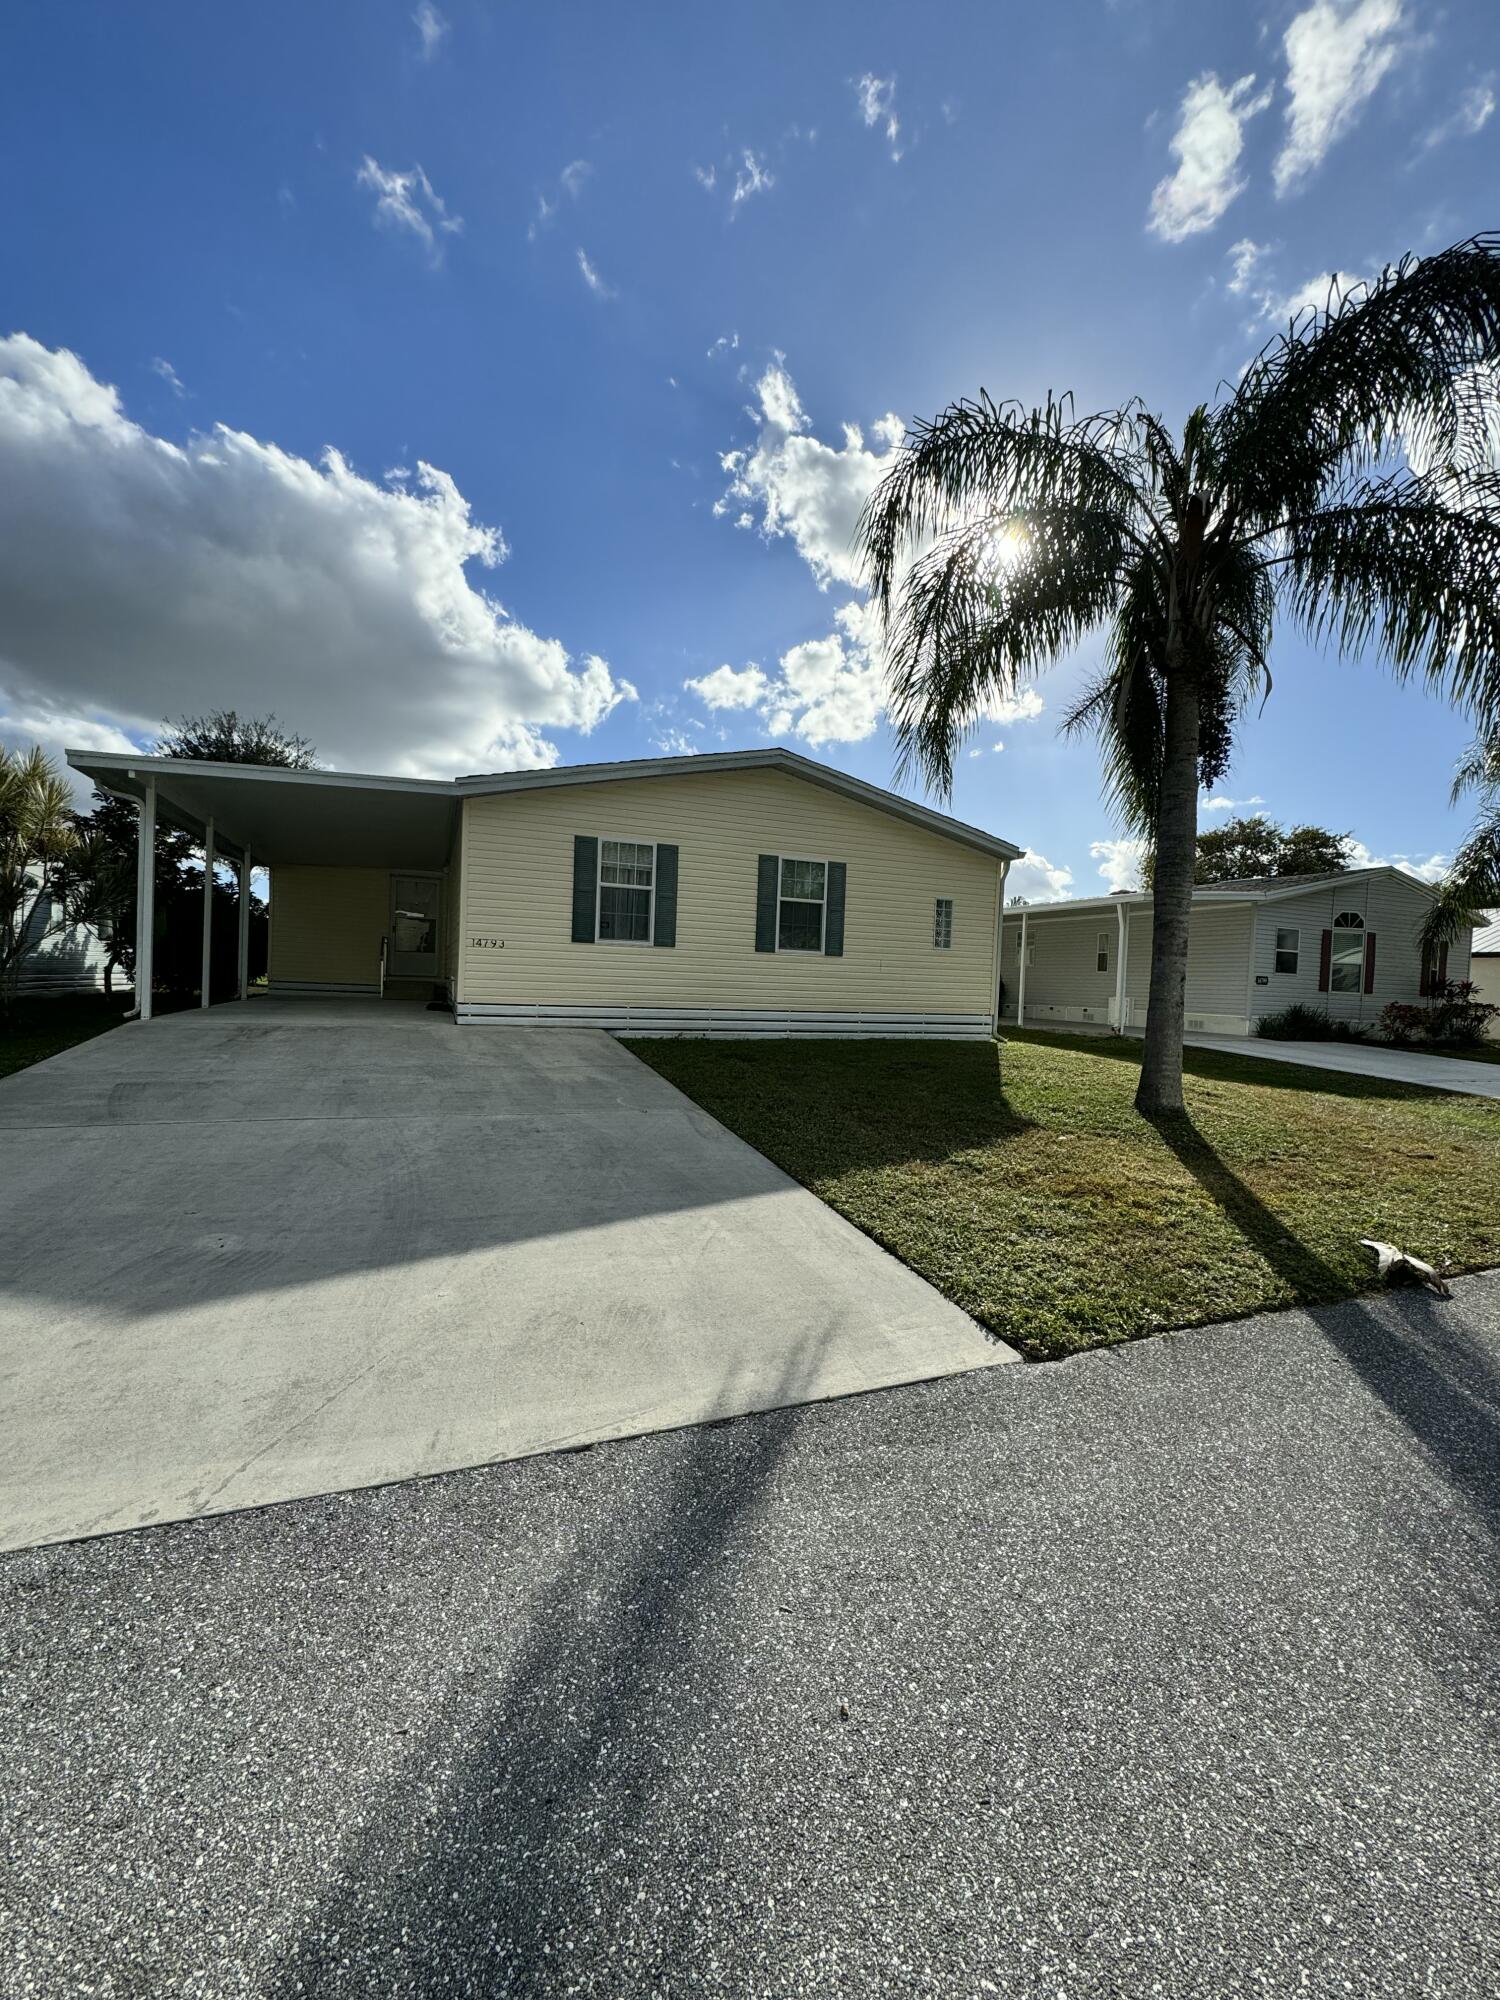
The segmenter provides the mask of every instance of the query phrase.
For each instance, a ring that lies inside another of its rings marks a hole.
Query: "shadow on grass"
[[[1411,1101],[1463,1094],[1439,1091],[1432,1086],[1214,1050],[1187,1046],[1184,1051],[1184,1073],[1203,1080],[1242,1083],[1259,1087],[1353,1099]],[[1138,1037],[1110,1035],[1072,1035],[1028,1028],[1020,1033],[1002,1028],[1002,1037],[1022,1048],[1031,1043],[1091,1054],[1140,1068],[1143,1046]]]
[[[1172,1114],[1149,1120],[1171,1150],[1220,1208],[1229,1222],[1263,1257],[1301,1303],[1319,1306],[1346,1301],[1316,1315],[1318,1326],[1367,1386],[1402,1424],[1490,1538],[1500,1542],[1500,1367],[1453,1322],[1452,1309],[1421,1290],[1402,1294],[1399,1319],[1374,1312],[1365,1299],[1347,1299],[1348,1280],[1297,1235],[1223,1160],[1186,1115]]]
[[[631,1052],[800,1181],[808,1182],[853,1170],[946,1162],[955,1154],[984,1149],[1015,1138],[1033,1123],[1013,1108],[1005,1093],[998,1050],[992,1041],[839,1040],[729,1041],[630,1041]]]

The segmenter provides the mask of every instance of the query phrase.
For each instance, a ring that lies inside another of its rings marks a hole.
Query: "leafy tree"
[[[1198,832],[1193,880],[1197,887],[1246,878],[1323,875],[1347,871],[1349,864],[1349,838],[1309,824],[1286,830],[1265,815],[1256,814]],[[1142,861],[1142,875],[1148,887],[1153,883],[1154,857],[1148,854]]]
[[[68,926],[68,919],[61,912],[63,871],[76,839],[68,785],[38,745],[25,754],[0,747],[0,1014],[13,1007],[23,961],[39,944]],[[43,908],[51,912],[45,920],[38,916]]]
[[[916,425],[863,513],[858,538],[887,634],[891,712],[902,762],[947,791],[957,747],[985,707],[1104,628],[1105,669],[1069,720],[1101,736],[1108,793],[1157,854],[1149,1010],[1137,1106],[1147,1114],[1181,1112],[1184,999],[1199,790],[1222,777],[1246,706],[1269,693],[1268,655],[1278,616],[1344,652],[1375,644],[1398,679],[1419,678],[1488,723],[1500,716],[1500,479],[1488,456],[1500,411],[1500,236],[1482,236],[1386,269],[1375,283],[1299,315],[1213,403],[1195,407],[1176,432],[1140,403],[1078,419],[1068,398],[1031,410],[981,394]]]
[[[1500,729],[1499,725],[1473,745],[1460,764],[1452,792],[1455,803],[1471,790],[1479,794],[1479,810],[1474,824],[1456,854],[1424,926],[1423,943],[1434,954],[1469,928],[1484,923],[1488,911],[1500,907]]]
[[[306,738],[283,730],[274,714],[258,717],[243,717],[230,708],[195,717],[186,716],[166,725],[155,747],[156,754],[173,758],[257,765],[304,770],[317,768],[315,746]]]

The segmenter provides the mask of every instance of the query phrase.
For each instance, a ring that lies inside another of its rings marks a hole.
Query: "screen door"
[[[437,977],[440,879],[432,876],[392,874],[391,893],[389,973],[399,977]]]

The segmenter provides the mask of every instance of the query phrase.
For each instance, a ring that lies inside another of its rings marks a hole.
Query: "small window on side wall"
[[[1110,933],[1102,930],[1096,935],[1096,972],[1107,973],[1109,969],[1110,957]]]
[[[952,949],[953,933],[953,899],[938,897],[935,901],[933,941],[934,949]]]
[[[1295,975],[1299,968],[1300,944],[1300,931],[1296,928],[1277,928],[1275,935],[1274,971],[1279,974]]]

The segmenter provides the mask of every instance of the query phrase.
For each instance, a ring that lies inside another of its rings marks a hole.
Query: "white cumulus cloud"
[[[1063,899],[1067,897],[1074,880],[1071,870],[1065,866],[1051,863],[1046,856],[1036,852],[1030,852],[1011,864],[1006,880],[1006,901],[1017,898],[1030,903]]]
[[[895,415],[884,416],[872,427],[873,449],[858,426],[845,425],[843,446],[832,447],[813,436],[790,375],[779,362],[765,371],[756,386],[759,432],[753,448],[727,453],[721,462],[732,481],[715,511],[747,517],[768,538],[789,537],[824,588],[833,582],[857,587],[862,577],[852,545],[859,514],[873,487],[889,467],[905,427]]]
[[[771,738],[794,736],[813,746],[863,740],[873,733],[884,710],[884,672],[879,645],[877,617],[865,603],[848,602],[835,613],[835,631],[790,647],[780,658],[778,672],[772,676],[754,661],[741,669],[725,664],[708,674],[686,680],[683,685],[711,709],[753,713]]]
[[[559,641],[529,630],[470,574],[493,571],[509,553],[498,529],[480,524],[449,474],[420,463],[413,479],[374,482],[330,448],[317,464],[224,425],[175,445],[128,419],[115,388],[95,378],[80,358],[18,334],[0,340],[0,712],[12,737],[47,728],[77,743],[119,748],[174,715],[222,706],[278,714],[338,766],[428,775],[556,762],[546,728],[591,729],[635,691],[595,655],[576,661]]]
[[[983,717],[1003,725],[1020,723],[1038,718],[1044,712],[1045,700],[1036,688],[1027,688],[1013,695],[996,697],[986,703],[982,711]],[[1004,745],[996,744],[997,749]]]
[[[1093,841],[1090,845],[1090,857],[1098,863],[1097,872],[1112,892],[1136,891],[1143,886],[1142,863],[1149,850],[1149,843],[1135,836]]]
[[[1237,799],[1221,794],[1215,794],[1204,801],[1202,810],[1206,812],[1216,812],[1258,807],[1265,805],[1265,799],[1260,795],[1251,795],[1245,798]]]
[[[1402,0],[1316,0],[1289,23],[1284,35],[1288,96],[1284,141],[1273,168],[1273,182],[1278,197],[1291,193],[1321,162],[1331,147],[1349,131],[1401,52]]]
[[[1226,87],[1210,72],[1190,83],[1183,97],[1178,125],[1169,147],[1177,165],[1173,173],[1160,181],[1153,192],[1148,227],[1164,240],[1176,242],[1212,227],[1247,184],[1238,167],[1244,141],[1243,128],[1247,120],[1265,110],[1271,101],[1271,90],[1255,93],[1255,75],[1249,74]]]

